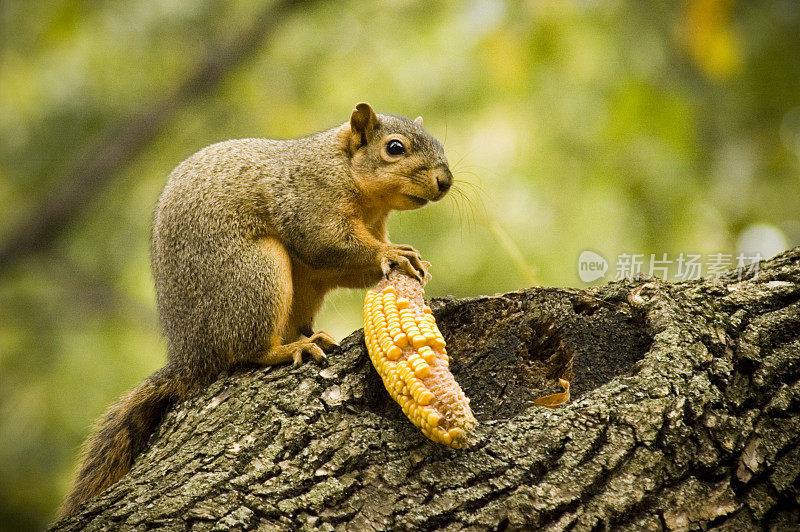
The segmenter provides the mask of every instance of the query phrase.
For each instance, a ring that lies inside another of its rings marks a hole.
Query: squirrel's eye
[[[397,156],[402,155],[406,153],[406,149],[403,143],[400,140],[394,139],[387,142],[386,147],[386,153],[392,156]]]

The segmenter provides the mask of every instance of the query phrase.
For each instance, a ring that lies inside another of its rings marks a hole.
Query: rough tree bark
[[[310,362],[299,368],[245,369],[222,377],[210,387],[171,410],[128,476],[55,528],[66,530],[114,528],[120,526],[174,529],[416,529],[677,530],[715,528],[727,530],[796,529],[800,511],[800,247],[762,264],[757,273],[740,280],[736,271],[721,279],[670,284],[656,279],[617,282],[588,290],[533,288],[491,297],[434,300],[434,312],[448,343],[452,369],[469,397],[479,422],[477,445],[467,450],[455,450],[427,441],[388,397],[366,355],[360,331],[345,339],[324,368]],[[555,410],[533,405],[534,398],[554,390],[552,378],[569,372],[572,359],[573,401]]]

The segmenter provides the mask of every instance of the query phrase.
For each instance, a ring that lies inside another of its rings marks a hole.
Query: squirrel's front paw
[[[397,267],[402,271],[415,278],[424,285],[430,278],[428,271],[430,263],[422,260],[418,251],[410,245],[399,245],[390,243],[385,246],[381,253],[381,269],[384,276],[388,276],[393,267]]]

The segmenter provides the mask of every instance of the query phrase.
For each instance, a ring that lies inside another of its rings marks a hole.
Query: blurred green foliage
[[[585,286],[577,277],[577,256],[588,248],[608,258],[612,280],[615,257],[622,253],[773,253],[800,242],[800,4],[793,1],[690,0],[685,2],[591,1],[356,2],[347,0],[285,10],[273,33],[248,60],[226,74],[221,84],[182,105],[154,139],[88,193],[78,214],[59,227],[58,237],[0,268],[0,527],[40,528],[48,522],[68,486],[78,447],[92,422],[112,400],[161,365],[165,349],[158,330],[148,253],[151,212],[169,171],[198,148],[223,139],[254,136],[293,137],[343,123],[356,101],[369,101],[378,111],[424,117],[427,129],[443,140],[462,192],[423,210],[395,215],[390,225],[393,241],[414,244],[433,265],[428,294],[465,296],[507,291],[535,284]],[[207,51],[245,27],[263,8],[261,1],[137,0],[17,2],[0,3],[0,244],[14,236],[25,216],[38,216],[39,201],[64,189],[66,170],[87,153],[104,149],[96,144],[102,134],[181,83]],[[361,291],[333,295],[316,323],[341,337],[359,327]]]

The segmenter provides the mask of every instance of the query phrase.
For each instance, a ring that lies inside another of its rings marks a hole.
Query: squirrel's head
[[[354,178],[359,188],[366,198],[390,209],[404,210],[422,207],[429,201],[439,201],[451,187],[453,179],[442,145],[424,130],[421,116],[413,121],[393,115],[377,115],[368,103],[359,103],[353,111],[350,119],[347,137],[348,149],[352,162]]]

